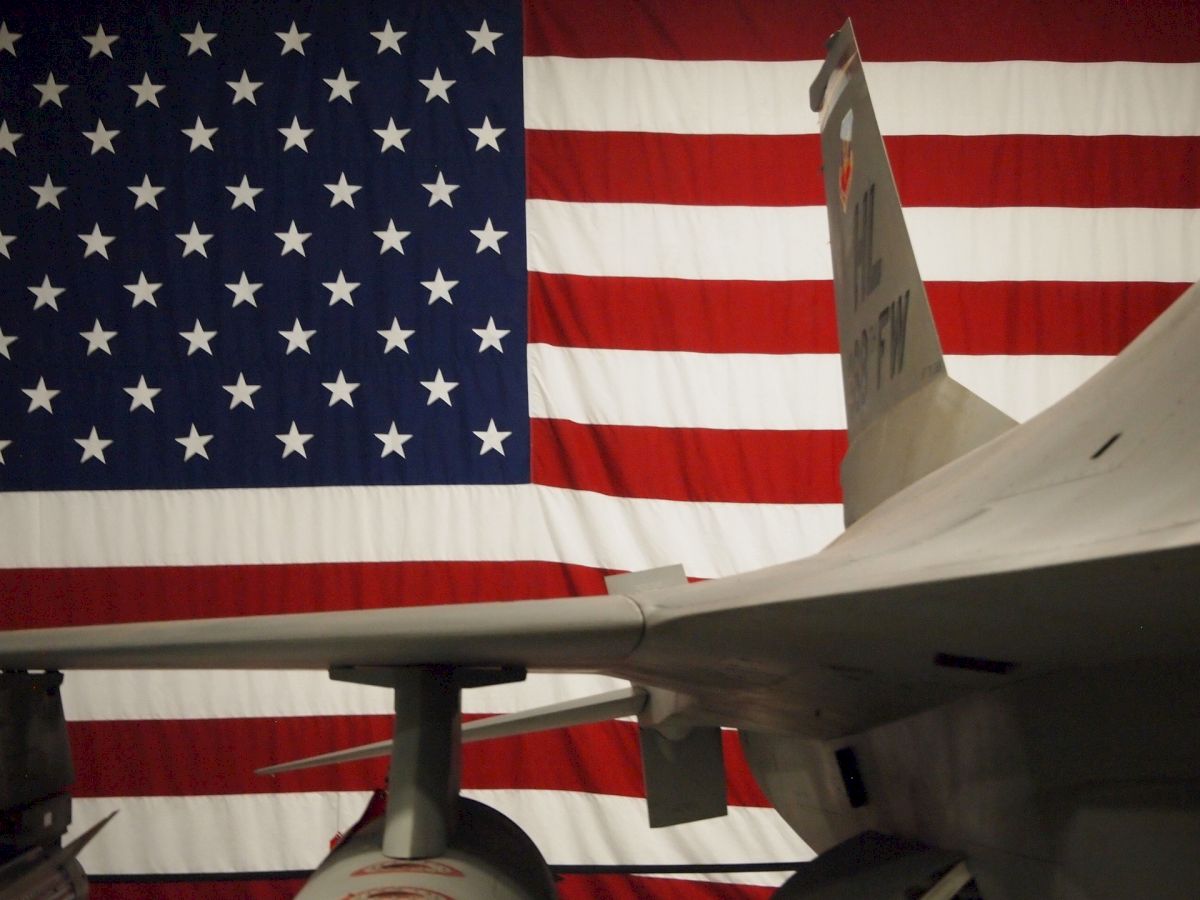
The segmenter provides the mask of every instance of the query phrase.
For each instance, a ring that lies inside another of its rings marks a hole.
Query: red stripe
[[[86,721],[69,723],[69,735],[76,767],[75,797],[168,796],[282,793],[311,791],[372,790],[386,782],[387,759],[381,758],[266,777],[253,774],[256,767],[387,739],[391,728],[390,716],[334,716],[203,720]],[[575,791],[634,797],[644,797],[636,724],[615,721],[463,745],[463,787],[478,789],[533,789]],[[748,768],[735,732],[723,732],[727,774],[727,798],[730,805],[769,807]],[[163,760],[177,760],[182,764],[163,765]]]
[[[228,900],[233,897],[243,900],[292,900],[303,887],[306,879],[231,878],[227,880],[173,881],[164,876],[161,880],[143,881],[90,881],[89,888],[91,900],[174,900]]]
[[[847,446],[844,431],[793,431],[682,429],[624,426],[592,426],[561,420],[534,419],[532,423],[532,474],[539,484],[599,492],[607,495],[689,501],[760,503],[841,503],[839,464]]]
[[[694,280],[560,275],[530,272],[528,285],[530,342],[560,346],[652,350],[689,350],[699,352],[753,352],[757,353],[836,352],[837,338],[830,282],[698,281]]]
[[[765,900],[773,895],[777,889],[759,886],[712,883],[688,880],[615,875],[566,875],[557,881],[558,900],[646,900],[651,897],[666,900]]]
[[[945,353],[967,354],[1047,354],[1116,355],[1182,294],[1190,285],[1173,283],[988,282],[984,283],[936,282],[926,285]]]
[[[560,900],[699,900],[764,900],[773,894],[773,888],[708,883],[688,880],[610,875],[573,875],[562,875],[555,882]],[[174,900],[228,900],[231,896],[247,900],[291,900],[304,885],[304,879],[243,879],[192,881],[174,881],[164,878],[148,882],[113,881],[90,884],[90,896],[95,900],[160,900],[166,896]]]
[[[927,60],[976,61],[1018,59],[1077,61],[1129,60],[1179,62],[1200,60],[1200,5],[1178,0],[1091,0],[1084,4],[1062,0],[912,0],[901,5],[870,0],[812,0],[800,8],[791,0],[705,0],[657,0],[652,5],[639,0],[541,0],[525,0],[525,49],[528,56],[637,57],[668,59],[716,59],[781,60],[822,58],[826,39],[848,16],[853,18],[858,41],[873,61]]]
[[[534,199],[605,202],[650,202],[683,204],[776,206],[823,204],[823,190],[820,180],[819,146],[816,136],[734,135],[693,135],[650,133],[527,130],[526,134],[527,196]]]
[[[1059,135],[907,136],[887,136],[886,145],[902,201],[909,206],[1031,206],[1191,208],[1200,206],[1200,179],[1193,176],[1200,168],[1200,138],[1116,135],[1087,137]]]
[[[885,139],[901,197],[907,206],[943,206],[1198,207],[1200,202],[1200,137],[1025,135],[944,136],[906,135]],[[529,130],[526,135],[529,198],[566,201],[769,206],[824,205],[819,146],[817,135],[697,135]]]
[[[529,273],[530,341],[558,346],[733,353],[837,353],[838,349],[831,282],[722,282],[559,275]],[[1189,286],[1177,283],[975,282],[930,282],[927,286],[945,352],[959,354],[1058,354],[1113,355],[1121,350]]]
[[[522,598],[536,599],[604,593],[603,578],[609,572],[581,566],[536,562],[426,562],[380,563],[353,562],[315,564],[14,569],[0,570],[0,628],[10,629],[152,620],[194,618],[455,603]]]

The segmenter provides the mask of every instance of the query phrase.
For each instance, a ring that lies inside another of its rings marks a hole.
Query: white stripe
[[[948,374],[1018,421],[1025,421],[1065,396],[1101,369],[1112,358],[1103,356],[971,356],[949,355],[946,359]]]
[[[71,671],[65,677],[62,694],[68,721],[116,721],[304,717],[321,716],[392,715],[394,698],[388,690],[336,681],[317,671],[203,670],[119,671]],[[604,676],[531,673],[524,682],[463,691],[462,704],[464,713],[509,713],[600,693],[626,686],[626,682]]]
[[[865,70],[883,134],[945,134],[1200,135],[1200,64],[1127,62],[1071,63],[1020,60],[995,62],[866,62]],[[821,64],[817,61],[771,62],[687,61],[613,58],[527,57],[524,62],[525,116],[528,129],[655,132],[693,134],[803,134],[816,132],[817,116],[809,107],[808,89]]]
[[[840,356],[832,354],[757,355],[743,354],[705,354],[559,347],[534,343],[529,347],[530,406],[532,416],[595,424],[652,426],[678,428],[824,430],[845,428]],[[1099,370],[1111,357],[1066,355],[950,356],[946,360],[951,375],[1016,419],[1024,420],[1052,404]]]
[[[114,809],[121,811],[80,856],[85,869],[93,875],[219,873],[313,869],[328,854],[330,838],[354,824],[370,796],[365,792],[304,792],[279,794],[172,797],[76,798],[69,839]],[[726,818],[657,830],[648,829],[644,800],[633,798],[570,792],[522,790],[463,791],[507,814],[529,833],[550,864],[578,865],[718,863],[745,863],[811,859],[812,854],[771,809],[734,807]]]
[[[827,214],[822,206],[783,208],[684,206],[656,204],[584,203],[543,200],[526,200],[529,270],[559,274],[706,279],[742,279],[770,281],[831,278]]]
[[[747,207],[571,202],[527,199],[528,262],[532,271],[561,274],[693,279],[826,280],[832,277],[825,207]],[[1139,281],[1192,282],[1200,277],[1200,209],[1017,207],[956,208],[918,207],[906,209],[906,218],[922,276],[929,281]]]
[[[528,350],[531,416],[594,424],[723,429],[812,430],[845,429],[845,416],[841,385],[840,357],[830,354],[713,354],[570,348],[531,343]]]
[[[690,576],[708,578],[752,569],[814,553],[840,532],[840,506],[679,502],[623,498],[530,485],[502,486],[458,485],[170,491],[18,492],[0,494],[0,567],[274,564],[316,562],[483,560],[544,560],[617,570],[635,570],[682,562]]]

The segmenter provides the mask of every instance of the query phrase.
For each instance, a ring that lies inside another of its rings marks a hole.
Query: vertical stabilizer
[[[810,101],[819,118],[849,442],[841,473],[847,525],[904,487],[1014,425],[1010,418],[947,376],[940,344],[923,283],[919,274],[891,170],[870,99],[851,22],[847,21],[829,41],[827,58],[810,91]]]

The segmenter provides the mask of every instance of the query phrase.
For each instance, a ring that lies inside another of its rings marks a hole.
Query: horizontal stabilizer
[[[608,692],[508,714],[494,716],[465,723],[462,727],[462,743],[468,743],[604,721],[640,713],[646,704],[647,692],[638,688],[628,687]],[[373,743],[270,766],[256,770],[256,774],[269,775],[390,755],[392,740],[385,740]]]

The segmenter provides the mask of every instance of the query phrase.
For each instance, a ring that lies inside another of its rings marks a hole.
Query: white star
[[[59,194],[65,191],[66,187],[56,187],[52,182],[48,173],[42,186],[29,185],[29,189],[37,194],[38,198],[36,208],[39,209],[46,205],[50,205],[58,209],[61,209],[58,199]]]
[[[6,358],[11,360],[11,356],[9,350],[10,345],[19,339],[14,335],[5,335],[2,329],[0,329],[0,354]]]
[[[231,209],[235,209],[244,205],[256,211],[256,207],[254,198],[264,190],[260,188],[251,187],[248,182],[248,177],[244,174],[242,179],[240,185],[236,185],[226,186],[226,190],[232,193],[234,198],[232,204]]]
[[[384,352],[385,354],[396,348],[400,349],[405,353],[409,353],[406,340],[413,335],[414,331],[401,328],[395,316],[389,329],[377,330],[378,334],[386,339]]]
[[[100,24],[94,36],[83,36],[83,40],[89,43],[90,47],[89,55],[89,59],[93,58],[99,54],[103,54],[107,56],[111,59],[113,55],[111,48],[113,43],[119,39],[118,35],[109,36],[104,31],[102,24]]]
[[[275,435],[284,445],[282,459],[293,453],[297,453],[306,458],[305,444],[312,439],[313,435],[300,433],[293,419],[288,433]]]
[[[421,185],[431,193],[428,205],[430,208],[439,202],[443,202],[448,206],[452,207],[451,193],[459,188],[459,185],[446,183],[443,173],[439,171],[437,179],[434,183],[428,183]]]
[[[372,129],[381,139],[382,144],[380,152],[382,153],[393,147],[404,153],[403,139],[410,133],[411,129],[401,129],[396,127],[394,121],[394,117],[389,117],[387,127],[383,129]]]
[[[223,285],[234,294],[231,306],[235,307],[244,302],[257,307],[255,293],[262,287],[262,283],[249,283],[246,272],[242,271],[239,282]]]
[[[157,290],[162,287],[162,283],[152,283],[148,282],[143,272],[140,271],[136,284],[129,284],[122,286],[132,294],[132,309],[143,303],[148,303],[153,306],[157,306],[156,299],[154,295]]]
[[[385,23],[384,29],[380,31],[371,32],[372,37],[376,38],[379,43],[377,55],[391,49],[399,55],[403,55],[399,45],[399,40],[408,33],[404,31],[393,31],[389,18]]]
[[[254,410],[254,404],[252,398],[253,394],[260,390],[261,385],[249,384],[245,381],[244,374],[239,372],[237,383],[230,385],[222,385],[223,389],[231,393],[231,399],[229,409],[233,409],[240,405],[245,405]]]
[[[244,68],[239,81],[227,81],[226,83],[234,92],[233,105],[245,99],[253,105],[257,105],[255,95],[256,90],[262,86],[262,82],[254,82],[250,81],[247,73]]]
[[[48,306],[58,311],[57,297],[65,291],[65,288],[59,288],[52,286],[47,274],[40,287],[28,286],[28,290],[36,296],[34,307],[35,310],[44,306]]]
[[[213,435],[203,435],[199,433],[194,423],[192,423],[189,434],[174,439],[185,448],[184,462],[198,455],[205,459],[209,459],[206,446],[212,439]]]
[[[299,232],[293,219],[287,232],[275,233],[275,236],[282,241],[283,245],[281,252],[281,256],[285,255],[293,251],[302,256],[306,256],[303,244],[311,237],[311,233],[303,233]]]
[[[424,102],[428,103],[438,96],[449,104],[448,89],[457,81],[444,79],[440,73],[440,68],[436,68],[433,76],[429,79],[419,79],[420,83],[427,88],[427,96]]]
[[[111,350],[109,346],[109,341],[118,334],[114,331],[104,331],[98,319],[95,319],[92,331],[78,333],[89,343],[86,353],[89,357],[93,352],[99,350],[111,356]]]
[[[394,220],[390,219],[386,230],[372,232],[381,242],[380,256],[389,249],[393,249],[403,255],[404,251],[402,241],[411,234],[410,232],[397,230],[394,225]]]
[[[158,93],[165,89],[165,85],[151,83],[148,73],[144,73],[143,81],[139,84],[131,84],[127,86],[138,96],[135,103],[135,109],[148,102],[157,107],[161,108],[157,96]]]
[[[287,355],[298,349],[311,354],[308,342],[311,337],[316,334],[316,330],[304,330],[297,317],[290,331],[279,331],[278,333],[286,339],[288,343],[285,353]]]
[[[205,127],[200,117],[197,116],[195,124],[192,128],[181,129],[182,133],[188,136],[191,140],[189,152],[193,152],[199,148],[204,147],[212,151],[214,150],[211,140],[212,136],[219,130],[216,127],[210,128]]]
[[[503,37],[503,33],[490,31],[485,18],[479,30],[467,30],[466,33],[473,38],[474,42],[472,49],[472,55],[482,49],[485,49],[496,56],[495,42],[498,38]]]
[[[104,450],[114,442],[110,439],[103,439],[98,436],[97,429],[93,426],[89,436],[85,438],[73,439],[84,450],[80,462],[85,462],[91,459],[96,459],[105,464]]]
[[[0,464],[4,464],[5,462],[3,454],[4,450],[11,446],[12,440],[0,439]]]
[[[285,55],[289,52],[294,51],[303,56],[305,52],[303,48],[303,42],[311,36],[310,33],[302,33],[298,31],[296,24],[293,19],[289,32],[276,32],[276,35],[280,38],[283,43],[283,47],[281,51],[281,56]]]
[[[147,385],[144,375],[140,375],[138,385],[122,389],[131,396],[130,412],[140,408],[147,408],[151,413],[155,412],[153,400],[161,392],[162,388],[154,388]]]
[[[491,147],[497,151],[500,150],[497,139],[502,134],[508,129],[504,128],[497,128],[491,125],[489,117],[485,116],[482,125],[478,128],[468,128],[467,130],[477,137],[476,153],[486,147]]]
[[[286,138],[283,150],[286,151],[293,147],[298,147],[302,150],[307,153],[308,149],[306,143],[306,138],[313,133],[314,129],[305,129],[301,127],[298,122],[298,118],[294,116],[292,124],[288,127],[276,129]]]
[[[94,253],[98,254],[108,260],[107,245],[111,243],[115,240],[115,236],[107,236],[101,233],[97,222],[90,234],[82,234],[76,235],[85,243],[86,247],[84,254],[84,258],[86,258]]]
[[[7,150],[11,155],[16,156],[15,145],[17,141],[23,137],[23,133],[15,132],[10,131],[6,120],[0,120],[0,149]]]
[[[358,86],[359,82],[348,80],[344,67],[340,69],[336,78],[323,80],[330,88],[329,103],[338,98],[344,99],[349,103],[353,103],[351,92],[354,88]]]
[[[482,329],[471,329],[482,341],[478,352],[483,353],[487,348],[492,347],[503,354],[503,348],[500,341],[509,334],[511,330],[503,330],[497,328],[494,321],[494,317],[490,317],[486,327]]]
[[[339,402],[344,402],[353,408],[352,392],[360,387],[360,383],[352,383],[345,380],[343,372],[339,370],[337,378],[335,382],[322,383],[322,386],[330,392],[329,407],[333,406]]]
[[[218,35],[215,33],[207,33],[203,31],[198,20],[193,33],[181,33],[181,37],[189,42],[188,57],[197,52],[203,52],[211,57],[212,53],[208,43]]]
[[[336,184],[326,184],[323,186],[333,194],[330,203],[331,208],[341,203],[344,203],[352,208],[355,206],[353,198],[353,194],[362,189],[361,186],[348,184],[344,172],[342,172]]]
[[[157,209],[159,208],[157,202],[157,195],[163,192],[165,187],[151,185],[148,174],[144,174],[143,183],[139,186],[128,186],[128,190],[132,192],[135,196],[134,210],[147,205]]]
[[[503,441],[511,436],[511,432],[497,430],[494,419],[490,419],[486,431],[474,431],[473,434],[483,442],[480,451],[481,456],[493,450],[504,456]]]
[[[332,306],[342,300],[352,307],[354,305],[352,296],[352,292],[361,285],[359,283],[346,281],[342,270],[339,270],[337,280],[334,282],[323,283],[323,287],[330,291],[331,295],[329,305]]]
[[[441,269],[438,267],[434,280],[420,283],[431,292],[427,305],[431,305],[439,299],[443,299],[452,306],[453,302],[449,291],[460,283],[456,280],[448,280],[443,277]]]
[[[102,149],[106,149],[111,153],[115,154],[115,149],[111,140],[121,132],[117,130],[106,129],[102,120],[98,118],[96,129],[90,132],[86,131],[82,132],[92,143],[91,155],[94,155]]]
[[[0,231],[0,254],[7,258],[11,259],[11,258],[8,248],[10,244],[16,240],[16,235],[7,235]]]
[[[12,56],[16,57],[15,43],[22,37],[21,33],[10,32],[6,22],[0,22],[0,51],[8,51]]]
[[[70,86],[65,84],[58,84],[55,79],[52,71],[48,75],[46,82],[34,85],[41,95],[39,103],[39,108],[43,106],[47,103],[53,103],[62,109],[61,94]]]
[[[196,318],[192,332],[178,332],[179,336],[188,341],[187,355],[191,357],[197,350],[202,350],[212,356],[210,341],[217,335],[216,331],[205,331]]]
[[[406,442],[412,438],[412,434],[402,434],[398,432],[394,421],[391,421],[388,432],[373,435],[383,443],[383,449],[381,453],[381,458],[387,457],[392,452],[404,458],[406,456],[403,447]]]
[[[194,251],[207,258],[205,244],[213,238],[213,234],[203,234],[199,232],[196,222],[193,221],[189,232],[174,235],[184,243],[182,254],[184,258]]]
[[[431,405],[438,400],[444,401],[449,406],[453,406],[450,397],[450,392],[457,387],[459,383],[445,381],[439,368],[433,381],[419,383],[428,390],[430,395],[427,401],[427,406]]]
[[[44,377],[40,377],[35,388],[21,390],[31,399],[27,412],[32,412],[36,409],[43,409],[52,414],[53,410],[51,405],[53,398],[60,394],[60,390],[47,388]]]
[[[477,230],[471,230],[471,232],[479,241],[476,252],[477,254],[482,252],[486,249],[493,249],[499,256],[501,252],[499,245],[499,241],[509,232],[497,230],[493,227],[492,220],[488,218],[483,229]]]

